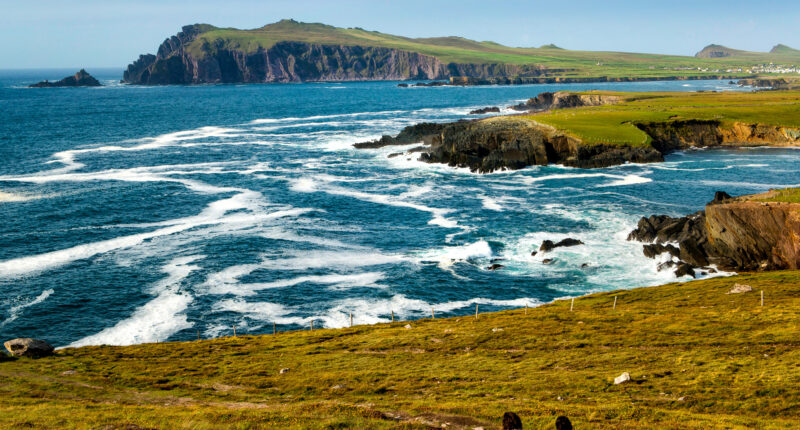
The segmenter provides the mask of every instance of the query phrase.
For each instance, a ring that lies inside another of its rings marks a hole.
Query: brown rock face
[[[737,122],[732,125],[724,125],[718,121],[712,120],[679,120],[667,122],[636,123],[635,125],[651,137],[653,146],[663,153],[684,149],[711,147],[721,147],[774,146],[800,146],[800,130],[782,127],[743,123]]]
[[[767,193],[759,195],[716,199],[706,206],[705,210],[678,219],[665,216],[654,216],[643,218],[628,239],[656,243],[644,246],[645,255],[652,258],[661,253],[668,252],[679,258],[681,264],[688,264],[691,268],[703,267],[713,264],[725,270],[779,270],[800,268],[800,204],[758,201],[771,195]],[[674,247],[657,245],[668,242],[679,243],[679,252],[675,252]]]
[[[729,261],[730,267],[748,270],[767,270],[796,269],[800,268],[800,204],[792,203],[770,203],[754,201],[735,201],[731,203],[706,206],[706,221],[709,243],[716,254]]]

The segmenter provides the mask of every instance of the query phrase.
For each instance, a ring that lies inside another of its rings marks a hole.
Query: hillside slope
[[[120,347],[102,346],[60,350],[54,357],[0,362],[0,427],[7,428],[397,428],[498,428],[504,411],[514,411],[522,417],[525,428],[551,428],[557,415],[567,415],[578,428],[638,429],[643,428],[797,428],[800,424],[800,390],[800,350],[797,335],[800,325],[800,272],[771,272],[596,294],[576,299],[571,312],[569,299],[540,307],[449,319],[423,320],[347,328]],[[749,293],[726,294],[737,282],[754,288]],[[627,371],[633,380],[616,386],[613,379]]]
[[[612,52],[567,51],[551,44],[536,48],[513,48],[490,42],[478,42],[459,37],[409,38],[355,28],[339,28],[322,24],[301,23],[291,20],[283,20],[257,29],[246,30],[219,28],[206,24],[186,25],[181,32],[165,41],[155,54],[142,55],[126,69],[123,80],[128,83],[143,84],[185,84],[231,82],[290,82],[358,80],[439,79],[451,77],[492,78],[543,78],[580,80],[648,79],[697,77],[746,76],[741,72],[725,72],[733,67],[739,68],[767,60],[800,59],[800,55],[789,53],[750,55],[745,62],[734,59],[700,59],[688,57]]]

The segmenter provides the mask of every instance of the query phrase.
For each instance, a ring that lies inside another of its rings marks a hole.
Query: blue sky
[[[456,35],[478,40],[490,40],[512,46],[536,46],[553,43],[568,49],[625,51],[691,55],[709,43],[717,43],[740,49],[766,51],[779,42],[800,49],[800,4],[796,1],[728,1],[678,0],[535,1],[497,0],[422,1],[290,0],[267,0],[120,1],[116,0],[42,1],[0,0],[0,69],[51,67],[123,67],[142,53],[155,52],[159,44],[186,24],[203,22],[225,27],[253,28],[285,18],[308,22],[320,22],[343,27],[356,27],[413,37]]]

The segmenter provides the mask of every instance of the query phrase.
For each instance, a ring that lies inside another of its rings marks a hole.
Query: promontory
[[[410,38],[356,28],[340,28],[318,23],[303,23],[292,20],[283,20],[255,29],[243,30],[199,24],[185,26],[179,33],[165,40],[154,54],[143,54],[128,66],[123,78],[126,83],[148,85],[171,84],[242,83],[386,80],[424,80],[439,79],[457,85],[693,79],[710,79],[752,77],[758,64],[800,64],[800,52],[791,49],[759,53],[738,50],[726,57],[703,58],[612,52],[573,51],[549,44],[534,48],[514,48],[487,41],[475,41],[459,37]]]

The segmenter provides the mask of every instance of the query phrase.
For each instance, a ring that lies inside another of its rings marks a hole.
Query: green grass
[[[284,20],[260,28],[247,30],[211,27],[189,46],[189,50],[195,57],[200,57],[219,48],[242,50],[248,52],[269,48],[280,41],[289,41],[352,46],[366,46],[396,48],[434,56],[444,63],[462,63],[477,64],[500,63],[520,65],[541,65],[553,69],[567,69],[552,73],[552,76],[589,78],[598,77],[652,77],[725,75],[748,76],[745,72],[724,73],[724,69],[744,67],[771,62],[778,64],[800,64],[800,52],[793,50],[781,50],[773,54],[742,51],[740,56],[717,59],[704,59],[691,57],[615,52],[574,51],[561,49],[553,45],[545,45],[539,48],[514,48],[487,41],[479,42],[458,37],[410,38],[356,28],[339,28],[322,24],[302,23],[290,20]],[[700,72],[696,67],[702,67],[722,72]],[[673,70],[673,68],[690,67],[695,70]]]
[[[567,300],[531,309],[446,319],[405,322],[348,328],[120,347],[100,346],[60,350],[55,356],[37,360],[22,359],[0,362],[0,428],[119,428],[127,423],[150,428],[220,429],[225,428],[425,428],[453,422],[448,428],[498,428],[502,413],[515,410],[522,418],[526,429],[551,428],[557,415],[568,415],[577,428],[798,428],[800,424],[800,340],[800,271],[752,274],[656,287],[596,294],[576,299],[573,313]],[[734,282],[752,285],[756,292],[725,295]],[[632,375],[633,382],[614,386],[613,378],[626,371]],[[759,291],[764,290],[764,306],[759,306]]]
[[[771,202],[796,203],[800,203],[800,188],[786,188],[788,189],[772,190],[769,192],[769,196],[758,200],[760,201]]]
[[[800,91],[775,92],[667,93],[628,93],[594,92],[594,94],[606,94],[618,96],[626,99],[621,103],[612,105],[555,110],[524,117],[540,123],[549,125],[578,138],[587,143],[605,143],[638,146],[649,145],[650,137],[633,124],[655,122],[667,122],[677,120],[717,120],[727,127],[735,123],[758,124],[796,129],[800,127]]]

